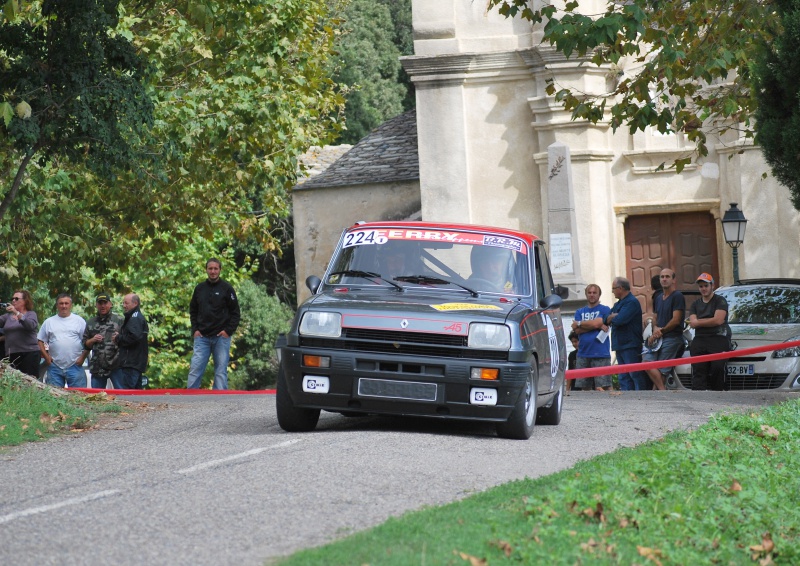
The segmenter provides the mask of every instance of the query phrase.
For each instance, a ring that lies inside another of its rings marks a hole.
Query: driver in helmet
[[[498,247],[484,246],[474,246],[471,252],[470,260],[472,272],[467,282],[478,290],[501,293],[508,293],[512,291],[513,285],[509,277],[510,250]]]
[[[407,252],[405,248],[401,243],[395,242],[391,242],[384,245],[380,251],[380,265],[382,277],[390,280],[397,276],[408,275],[406,272],[409,263],[406,256]]]

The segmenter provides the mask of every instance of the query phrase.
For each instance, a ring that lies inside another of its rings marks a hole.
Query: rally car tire
[[[502,438],[524,440],[529,439],[533,432],[536,422],[537,406],[536,408],[538,375],[538,367],[534,364],[523,389],[520,393],[510,417],[507,421],[496,424],[497,435]]]
[[[537,416],[537,423],[545,425],[557,425],[560,423],[562,414],[563,400],[566,390],[566,380],[565,380],[555,397],[551,401],[548,406],[545,406],[538,409]]]
[[[288,391],[288,386],[282,367],[277,375],[276,398],[276,409],[279,426],[285,431],[290,432],[308,432],[315,429],[320,416],[320,410],[295,407]]]

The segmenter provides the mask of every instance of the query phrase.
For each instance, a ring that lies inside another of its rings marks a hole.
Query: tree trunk
[[[18,371],[13,368],[5,361],[0,361],[0,376],[8,372],[14,372],[15,376],[25,382],[29,386],[48,391],[53,395],[59,397],[69,396],[72,392],[68,390],[55,387],[45,384],[33,377]]]
[[[10,207],[16,197],[28,164],[37,150],[37,148],[32,148],[26,155],[19,168],[10,189],[3,199],[2,203],[0,203],[0,222],[2,222],[6,212]]]

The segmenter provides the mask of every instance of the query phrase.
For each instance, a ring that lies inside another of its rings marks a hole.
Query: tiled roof
[[[298,177],[297,183],[301,184],[322,173],[336,161],[354,147],[348,143],[336,146],[332,145],[323,147],[317,146],[312,146],[303,154],[299,156],[299,160],[305,166],[305,170],[301,173],[302,177]]]
[[[346,153],[321,173],[296,186],[295,190],[373,183],[382,183],[405,180],[419,180],[419,164],[417,144],[416,110],[411,110],[383,123],[361,140]]]

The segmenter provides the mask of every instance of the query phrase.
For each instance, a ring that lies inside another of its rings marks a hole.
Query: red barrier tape
[[[242,390],[219,390],[197,389],[149,389],[145,390],[135,389],[108,389],[86,388],[69,388],[71,389],[92,394],[102,392],[112,395],[119,395],[123,396],[136,395],[173,395],[177,396],[194,395],[234,395],[251,394],[268,395],[275,394],[275,389],[246,391]]]
[[[800,341],[793,341],[778,344],[768,345],[714,354],[710,354],[699,356],[633,364],[615,365],[605,367],[570,370],[566,372],[566,379],[575,379],[622,373],[629,373],[654,368],[674,367],[674,366],[718,360],[796,347],[800,347]]]

